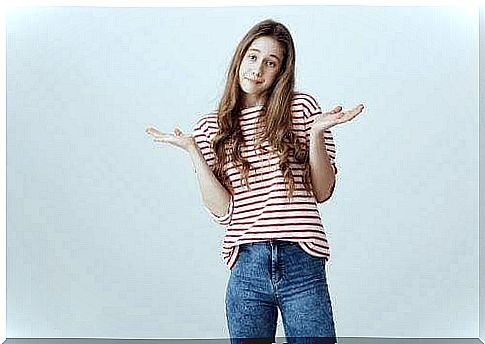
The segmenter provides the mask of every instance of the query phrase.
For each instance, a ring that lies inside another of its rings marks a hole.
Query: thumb
[[[342,110],[342,106],[339,105],[335,107],[331,112],[332,113],[337,113],[341,111]]]

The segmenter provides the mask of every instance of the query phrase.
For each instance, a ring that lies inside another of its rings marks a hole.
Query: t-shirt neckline
[[[258,110],[262,110],[260,109],[264,108],[264,104],[259,104],[261,105],[256,105],[248,107],[241,109],[241,114],[244,114]]]

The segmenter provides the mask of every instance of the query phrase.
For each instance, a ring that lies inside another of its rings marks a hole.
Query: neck
[[[266,97],[263,95],[245,95],[243,99],[243,105],[245,108],[252,107],[260,105],[264,105],[266,101]]]

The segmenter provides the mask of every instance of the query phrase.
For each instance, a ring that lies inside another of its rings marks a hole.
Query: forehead
[[[281,59],[284,54],[283,48],[280,43],[273,38],[265,36],[256,39],[252,42],[248,49],[248,51],[253,49],[258,50],[263,54],[268,55],[275,55]]]

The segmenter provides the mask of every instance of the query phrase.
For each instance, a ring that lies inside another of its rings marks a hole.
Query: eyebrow
[[[250,51],[255,51],[260,53],[261,51],[259,49],[255,48],[251,48],[247,50]],[[271,54],[270,55],[270,56],[276,58],[279,62],[280,60],[280,59],[277,55]]]

